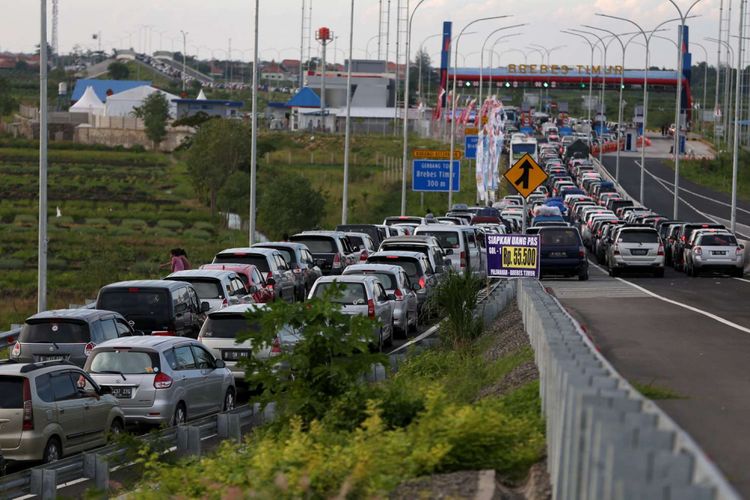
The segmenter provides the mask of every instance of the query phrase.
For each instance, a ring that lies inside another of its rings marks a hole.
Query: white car
[[[253,303],[253,299],[239,275],[233,271],[200,269],[192,270],[178,271],[167,276],[165,280],[186,282],[192,284],[200,300],[208,303],[210,307],[209,311],[215,311],[231,305]]]
[[[625,269],[633,269],[653,272],[654,277],[664,277],[664,247],[657,231],[649,227],[632,227],[624,226],[617,230],[608,249],[608,264],[610,276],[616,277]]]

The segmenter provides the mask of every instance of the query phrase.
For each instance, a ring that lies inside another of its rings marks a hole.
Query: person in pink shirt
[[[170,250],[170,261],[166,263],[160,265],[160,269],[170,267],[172,272],[174,272],[186,270],[190,268],[189,260],[187,260],[187,256],[184,250],[179,248],[174,249]]]

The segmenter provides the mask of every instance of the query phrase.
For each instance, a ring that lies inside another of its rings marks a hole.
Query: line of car
[[[94,309],[49,310],[27,318],[7,361],[0,364],[0,462],[52,461],[67,455],[103,445],[109,437],[137,424],[175,425],[216,412],[232,409],[245,376],[242,360],[250,356],[267,360],[293,348],[302,339],[300,332],[284,327],[271,345],[252,345],[251,341],[236,342],[237,333],[260,327],[249,324],[245,313],[277,300],[293,302],[321,297],[326,289],[336,282],[343,292],[336,300],[345,314],[367,316],[373,320],[374,349],[384,349],[398,334],[405,337],[427,319],[427,304],[433,291],[451,270],[485,273],[485,232],[505,230],[500,225],[471,226],[479,207],[456,206],[457,215],[441,221],[434,217],[389,217],[383,223],[340,226],[333,231],[307,231],[291,236],[288,241],[258,243],[250,247],[225,249],[217,253],[212,262],[191,270],[175,272],[161,279],[133,280],[104,285],[99,291]]]

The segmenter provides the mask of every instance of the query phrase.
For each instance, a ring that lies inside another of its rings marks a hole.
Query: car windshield
[[[440,231],[420,231],[420,235],[424,235],[433,236],[438,240],[439,245],[443,248],[447,249],[460,248],[460,232]]]
[[[82,321],[77,321],[54,319],[34,321],[25,324],[19,336],[19,342],[24,343],[88,343],[91,339],[88,324]]]
[[[134,288],[106,290],[101,293],[98,308],[105,310],[116,311],[128,318],[135,317],[142,317],[151,319],[155,321],[164,322],[168,321],[170,316],[169,310],[170,296],[166,291],[156,290],[145,290],[134,287]]]
[[[385,289],[389,289],[391,290],[397,288],[397,282],[395,276],[389,273],[378,272],[365,270],[363,271],[358,271],[351,274],[360,274],[364,275],[373,276],[378,279]]]
[[[402,268],[410,279],[414,282],[418,281],[422,274],[422,270],[417,261],[410,258],[393,258],[387,256],[381,257],[372,260],[373,263],[379,263],[384,264],[397,265]]]
[[[117,372],[125,374],[153,374],[159,372],[160,368],[159,355],[154,352],[147,352],[128,349],[115,349],[111,350],[95,352],[89,370],[92,373],[98,373]]]
[[[334,285],[339,285],[341,292],[340,296],[331,298],[331,302],[344,305],[363,305],[367,303],[367,295],[364,285],[359,283],[319,283],[315,288],[314,297],[318,298],[322,298],[325,292]]]
[[[256,332],[260,331],[260,324],[250,321],[242,315],[234,314],[213,314],[208,317],[201,331],[200,336],[207,338],[214,338],[231,339],[236,338],[238,333],[247,332]]]
[[[363,250],[364,246],[363,238],[359,236],[350,235],[349,238],[351,244],[358,247]]]
[[[701,236],[700,240],[699,245],[704,246],[733,246],[737,245],[737,240],[733,235],[729,234],[711,234]]]
[[[540,231],[542,245],[567,246],[580,245],[579,237],[576,231],[572,229],[563,229],[545,228]]]
[[[225,264],[229,263],[238,264],[247,264],[256,266],[261,272],[266,273],[270,271],[268,261],[265,255],[249,254],[219,254],[214,259],[214,263],[218,263]]]
[[[0,409],[19,409],[23,408],[23,384],[24,380],[22,377],[10,376],[0,376],[0,394],[3,394],[0,398]]]
[[[189,282],[191,283],[196,291],[199,298],[203,300],[220,299],[224,298],[224,296],[220,281],[216,280],[207,280],[191,279]]]
[[[306,236],[302,237],[295,237],[294,242],[305,244],[311,253],[315,254],[328,253],[337,253],[336,245],[334,239],[329,237],[321,237]]]
[[[618,242],[625,243],[658,243],[659,241],[658,233],[656,231],[640,230],[630,230],[626,231],[621,231],[618,238]]]

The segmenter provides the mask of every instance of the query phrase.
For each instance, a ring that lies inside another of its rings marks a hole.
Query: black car
[[[539,229],[540,241],[540,272],[542,277],[550,275],[577,276],[580,281],[588,280],[588,264],[585,248],[578,229],[573,227],[543,227]]]
[[[114,283],[100,288],[95,308],[119,312],[135,330],[139,330],[148,335],[164,335],[197,338],[210,306],[208,302],[200,302],[197,293],[191,284],[181,281],[155,280],[136,280]]]
[[[266,242],[253,244],[253,248],[267,248],[279,251],[282,255],[288,266],[293,272],[295,279],[295,293],[298,301],[304,301],[313,284],[318,278],[322,276],[322,271],[315,263],[312,255],[307,246],[301,243],[293,242]]]
[[[336,231],[347,232],[364,233],[370,236],[376,248],[378,248],[384,239],[388,237],[384,228],[373,224],[344,224],[336,226]]]

